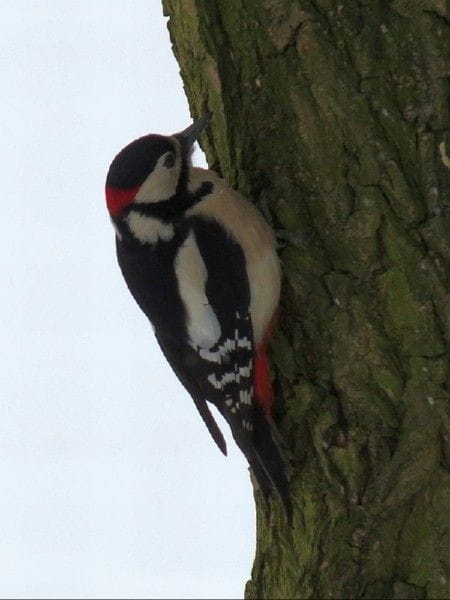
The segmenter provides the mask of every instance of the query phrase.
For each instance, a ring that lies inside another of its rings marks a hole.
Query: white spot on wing
[[[200,356],[204,359],[212,362],[220,364],[222,359],[226,356],[232,351],[236,348],[236,340],[227,339],[223,344],[218,346],[217,350],[213,351],[206,348],[198,348],[196,344],[191,342],[191,346],[198,351]]]
[[[221,352],[217,351],[212,352],[207,349],[203,348],[198,349],[196,345],[192,344],[195,349],[198,350],[200,357],[211,362],[218,363],[220,363],[220,353]]]
[[[248,365],[243,367],[240,367],[239,370],[239,375],[243,377],[250,377],[252,368],[252,361],[249,361]]]
[[[221,355],[222,356],[223,356],[236,348],[236,344],[235,340],[230,339],[226,339],[223,345],[219,346],[219,351]]]
[[[212,385],[215,389],[219,389],[219,391],[222,387],[222,383],[219,381],[217,379],[215,374],[212,374],[208,376],[208,380]]]
[[[236,381],[236,374],[232,372],[226,372],[228,373],[224,373],[221,380],[222,384],[223,385],[227,385],[225,384],[230,383]]]
[[[251,339],[250,341],[247,337],[243,337],[238,340],[238,347],[241,348],[245,348],[249,350],[251,350],[252,346]]]
[[[245,389],[241,390],[240,391],[240,401],[242,404],[251,405],[252,395],[250,391]]]

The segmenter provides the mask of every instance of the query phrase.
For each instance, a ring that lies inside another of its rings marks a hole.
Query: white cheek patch
[[[188,319],[187,328],[191,344],[195,347],[207,349],[212,347],[220,339],[221,329],[218,320],[205,294],[205,287],[207,279],[207,271],[196,242],[195,235],[191,232],[179,250],[175,260],[175,269],[180,294],[187,312]]]
[[[156,244],[159,240],[166,241],[170,241],[174,235],[174,226],[170,223],[165,223],[161,220],[144,215],[131,211],[126,218],[127,224],[133,236],[143,243]]]
[[[154,169],[141,186],[136,196],[135,201],[136,204],[154,203],[166,200],[170,198],[175,194],[178,182],[181,166],[181,158],[178,152],[175,157],[175,161],[173,167],[166,167],[164,164],[169,153],[164,153],[159,159]]]

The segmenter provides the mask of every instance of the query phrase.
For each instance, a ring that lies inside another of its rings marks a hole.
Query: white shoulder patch
[[[161,220],[131,211],[127,217],[126,221],[131,232],[137,239],[144,243],[155,243],[160,239],[164,241],[170,241],[174,235],[174,226],[170,223],[165,223]]]
[[[221,329],[218,320],[205,294],[205,287],[207,279],[207,271],[196,241],[195,234],[191,232],[179,250],[175,260],[175,270],[177,277],[180,295],[187,311],[188,320],[187,327],[192,345],[202,348],[210,348],[220,339]]]

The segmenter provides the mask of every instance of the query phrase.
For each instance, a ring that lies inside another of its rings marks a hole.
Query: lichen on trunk
[[[258,205],[269,207],[276,227],[285,231],[289,240],[280,251],[284,277],[279,326],[271,347],[277,400],[275,417],[293,456],[294,525],[290,528],[275,501],[268,520],[258,501],[257,544],[253,572],[246,589],[246,598],[450,598],[450,428],[448,355],[450,338],[450,150],[448,84],[450,38],[448,5],[440,0],[340,0],[164,0],[171,38],[193,115],[213,110],[213,123],[204,146],[210,166]]]

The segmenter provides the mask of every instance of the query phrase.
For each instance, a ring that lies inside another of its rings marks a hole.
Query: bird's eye
[[[166,168],[171,168],[174,166],[175,162],[175,158],[174,153],[170,152],[165,156],[163,163],[163,166]]]

